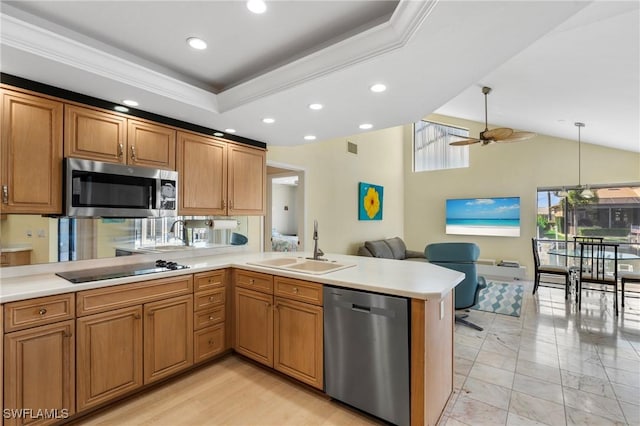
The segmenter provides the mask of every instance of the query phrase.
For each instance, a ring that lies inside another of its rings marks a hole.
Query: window
[[[458,140],[469,136],[469,131],[464,129],[430,122],[422,120],[414,124],[414,172],[469,167],[469,160],[468,156],[469,150],[469,146],[450,146],[449,143]]]
[[[537,225],[536,237],[558,247],[568,246],[573,243],[573,236],[594,237],[603,237],[606,242],[614,242],[619,243],[619,252],[640,256],[640,184],[630,185],[606,185],[590,186],[596,196],[592,198],[584,198],[580,196],[580,191],[576,189],[569,189],[566,196],[562,196],[562,188],[539,188],[537,200]],[[640,259],[630,259],[622,262],[627,270],[640,271]]]

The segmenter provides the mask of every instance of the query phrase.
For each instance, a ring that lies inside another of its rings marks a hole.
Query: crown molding
[[[3,11],[0,15],[0,44],[40,57],[59,63],[168,98],[192,105],[207,111],[218,113],[218,107],[216,95],[203,89],[194,86],[178,79],[140,65],[124,58],[125,54],[120,56],[96,48],[89,45],[7,14]]]
[[[343,69],[404,47],[423,23],[436,4],[438,0],[419,1],[401,0],[389,21],[380,24],[372,28],[312,53],[299,59],[221,92],[218,99],[221,111],[227,111],[243,105],[336,72]]]

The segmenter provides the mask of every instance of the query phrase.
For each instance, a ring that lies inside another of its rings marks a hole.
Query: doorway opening
[[[303,170],[284,165],[271,165],[267,164],[267,213],[265,217],[264,236],[264,251],[289,252],[304,251],[305,227],[305,174]]]

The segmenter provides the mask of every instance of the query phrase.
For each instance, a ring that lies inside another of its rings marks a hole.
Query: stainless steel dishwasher
[[[389,422],[399,425],[410,425],[410,401],[409,308],[408,299],[400,297],[388,296],[328,286],[324,286],[324,348],[325,370],[325,392],[334,398]]]

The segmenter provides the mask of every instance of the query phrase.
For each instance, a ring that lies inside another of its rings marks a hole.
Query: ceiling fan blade
[[[509,138],[500,140],[496,140],[496,142],[506,143],[523,141],[526,140],[530,139],[536,136],[536,133],[530,132],[514,132]]]
[[[463,140],[452,142],[448,145],[452,146],[462,146],[469,145],[481,142],[481,140],[479,139],[465,139]]]
[[[497,141],[507,139],[514,133],[513,129],[507,128],[495,128],[497,129],[485,130],[481,135],[481,139],[487,139]]]

